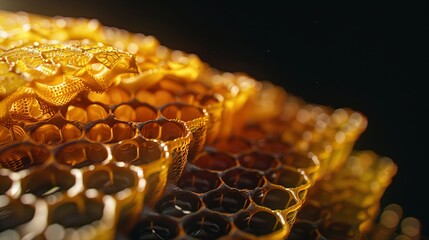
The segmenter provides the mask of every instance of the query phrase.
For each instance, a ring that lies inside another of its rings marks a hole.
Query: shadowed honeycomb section
[[[45,163],[49,160],[51,155],[48,149],[42,145],[35,145],[31,143],[27,142],[20,142],[8,146],[7,148],[3,148],[0,152],[0,161],[1,167],[9,169],[15,171],[26,169],[31,167],[40,165]]]
[[[76,183],[76,177],[71,173],[69,169],[65,168],[58,167],[54,165],[50,165],[46,167],[37,168],[30,174],[21,179],[21,188],[22,194],[30,193],[40,198],[46,198],[51,195],[58,193],[65,193],[73,187]]]
[[[36,211],[35,207],[29,204],[23,204],[20,200],[16,199],[11,199],[4,195],[0,195],[0,233],[9,229],[15,229],[20,226],[24,224],[28,224],[35,216]],[[1,233],[0,236],[1,238]]]

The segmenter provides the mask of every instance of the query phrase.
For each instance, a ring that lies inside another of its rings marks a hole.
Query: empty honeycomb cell
[[[55,159],[58,163],[69,166],[75,168],[79,168],[95,164],[99,164],[106,160],[109,155],[107,149],[102,145],[97,143],[93,143],[83,140],[79,140],[81,141],[70,142],[63,145],[59,147],[55,150]]]
[[[49,165],[49,166],[41,168],[36,169],[30,174],[21,179],[21,194],[30,193],[40,198],[45,198],[51,195],[53,195],[59,192],[66,193],[70,189],[77,183],[76,178],[69,170],[69,169],[57,167],[53,165]]]
[[[27,169],[31,167],[43,164],[49,160],[51,155],[48,149],[41,145],[35,145],[31,143],[27,142],[20,142],[8,146],[7,148],[0,150],[0,164],[2,168],[7,168],[16,171]]]
[[[158,120],[148,121],[143,123],[139,125],[139,129],[142,135],[145,139],[159,141],[167,146],[172,158],[172,162],[170,166],[169,173],[169,178],[175,180],[179,178],[182,173],[184,168],[187,161],[189,146],[192,138],[192,134],[190,131],[182,121],[178,120],[156,119]]]
[[[192,105],[176,102],[178,103],[171,103],[161,107],[160,111],[163,117],[170,119],[178,119],[184,121],[186,125],[192,133],[192,138],[189,149],[188,159],[194,159],[195,155],[203,150],[206,140],[206,133],[208,121],[208,114],[204,108],[200,108]]]
[[[255,236],[261,236],[268,237],[265,235],[270,235],[274,239],[280,239],[284,238],[286,234],[282,231],[285,226],[280,218],[276,215],[270,212],[262,210],[258,210],[254,211],[248,211],[242,212],[235,218],[234,222],[237,227],[241,230]],[[274,233],[278,232],[278,234]]]
[[[35,128],[31,134],[32,139],[36,142],[39,143],[43,143],[49,145],[54,145],[59,143],[62,142],[62,135],[60,129],[56,126],[52,124],[46,124],[42,125],[36,129]]]
[[[109,112],[109,110],[105,107],[101,105],[97,104],[91,104],[87,106],[80,106],[80,104],[78,105],[70,105],[65,109],[65,113],[64,115],[67,120],[80,122],[83,123],[87,123],[93,121],[100,120],[98,119],[103,119],[108,116]]]
[[[226,153],[219,152],[215,151],[206,151],[194,158],[191,163],[203,169],[205,169],[217,171],[224,171],[237,165],[236,159],[232,156]]]
[[[93,92],[89,92],[87,96],[88,99],[93,102],[98,102],[107,105],[114,105],[129,101],[131,99],[131,95],[125,89],[115,86],[116,87],[112,87],[106,91],[101,93]]]
[[[257,152],[252,152],[243,155],[239,157],[239,161],[240,165],[246,168],[260,170],[264,171],[267,170],[276,168],[279,164],[278,160],[270,155]]]
[[[0,196],[3,195],[4,195],[8,192],[11,187],[13,182],[8,175],[11,173],[8,170],[4,169],[0,169]]]
[[[0,125],[0,146],[10,144],[15,141],[19,141],[23,139],[26,135],[25,131],[21,127],[17,125],[13,125],[9,127],[4,126]]]
[[[171,162],[171,157],[166,155],[165,150],[163,145],[156,141],[143,139],[144,138],[139,137],[129,140],[125,140],[112,147],[112,154],[114,161],[127,163],[132,165],[142,167],[147,183],[145,198],[145,202],[149,204],[154,204],[161,196],[166,186],[168,177],[168,173]]]
[[[89,124],[86,127],[85,133],[88,138],[89,139],[96,142],[109,143],[114,143],[119,142],[123,140],[133,138],[136,134],[135,130],[129,123],[125,122],[118,121],[112,118],[106,118],[108,119],[100,120],[96,121]]]
[[[163,239],[165,240],[174,239],[179,235],[180,229],[177,222],[165,216],[150,216],[144,218],[140,221],[134,226],[129,236],[131,240],[142,240],[140,239],[155,240]]]
[[[80,126],[74,123],[70,122],[66,120],[61,116],[57,115],[48,121],[34,124],[28,128],[29,135],[33,141],[42,144],[53,145],[57,145],[61,143],[77,139],[82,136],[82,131]]]
[[[217,175],[217,174],[206,171],[200,170],[192,170],[188,172],[184,172],[180,178],[177,184],[181,189],[189,191],[198,193],[202,193],[218,188],[221,183],[221,181]]]
[[[194,213],[200,209],[202,204],[200,198],[196,195],[191,192],[183,191],[178,191],[169,194],[161,198],[157,203],[155,208],[158,213],[162,215],[167,215],[175,217],[180,217],[188,215]]]
[[[142,169],[132,166],[128,166],[123,164],[113,163],[105,165],[97,165],[92,168],[86,169],[83,174],[83,182],[84,188],[88,191],[97,191],[105,195],[113,196],[116,201],[118,212],[118,226],[122,232],[130,229],[132,224],[135,223],[143,206],[144,193],[146,182],[144,178]]]
[[[93,168],[85,170],[83,174],[83,182],[85,189],[96,189],[104,194],[113,195],[127,189],[137,189],[139,178],[135,172],[126,167],[120,167],[114,164],[109,164],[107,165],[98,165]]]
[[[219,214],[207,212],[202,212],[185,219],[183,226],[185,231],[190,237],[198,239],[216,239],[226,235],[231,231],[231,225],[228,220],[223,216]]]
[[[222,213],[233,213],[237,212],[242,209],[246,209],[249,205],[250,202],[248,196],[244,193],[240,191],[234,189],[230,189],[226,187],[223,187],[216,190],[210,192],[206,194],[203,198],[204,204],[205,202],[206,207],[214,211]]]
[[[151,105],[147,103],[134,100],[129,102],[119,104],[112,109],[113,113],[116,118],[122,121],[131,122],[129,121],[139,122],[143,122],[157,119],[159,115],[159,113],[157,109]]]
[[[20,226],[24,224],[29,223],[35,216],[36,210],[34,206],[27,204],[22,203],[19,199],[11,199],[4,195],[0,195],[0,233],[9,229],[15,229]]]
[[[283,164],[284,165],[291,166],[295,168],[298,168],[304,171],[309,178],[314,181],[318,176],[318,172],[320,165],[320,163],[316,155],[312,154],[307,154],[295,152],[291,152],[285,155],[280,159]]]
[[[303,171],[292,168],[287,166],[283,166],[283,167],[277,170],[270,171],[267,175],[267,177],[270,182],[280,185],[286,188],[294,190],[299,196],[300,200],[304,200],[308,190],[311,185],[310,181]]]
[[[225,183],[232,188],[234,188],[252,190],[265,184],[266,180],[264,176],[255,171],[252,171],[239,168],[235,168],[225,172],[222,174],[222,178]]]
[[[281,210],[279,211],[285,210],[294,205],[298,203],[298,201],[292,192],[285,189],[277,188],[270,188],[266,189],[265,188],[257,190],[253,193],[252,198],[256,204],[266,207],[270,208],[272,210]]]
[[[252,146],[250,142],[243,138],[234,136],[235,137],[231,137],[224,139],[218,140],[214,145],[219,151],[223,151],[235,154],[243,153],[243,152],[251,150]]]
[[[115,230],[115,213],[116,209],[115,202],[112,197],[108,196],[100,197],[101,196],[91,197],[81,194],[71,198],[65,197],[60,201],[49,205],[48,218],[48,226],[44,232],[44,237],[47,239],[58,239],[58,237],[62,235],[62,239],[82,238],[87,239],[113,239]]]
[[[355,240],[360,239],[360,234],[357,228],[353,227],[353,226],[346,223],[333,221],[328,221],[321,224],[319,224],[318,229],[319,234],[322,235],[317,239],[323,239],[323,238],[335,240]]]

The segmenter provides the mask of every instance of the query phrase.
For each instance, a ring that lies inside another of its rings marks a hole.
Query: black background
[[[234,3],[230,1],[174,1],[161,3],[140,1],[0,1],[0,9],[16,11],[21,10],[41,14],[93,18],[99,19],[103,24],[155,36],[167,47],[198,54],[204,61],[221,70],[245,72],[259,80],[267,80],[283,86],[290,92],[311,102],[338,107],[350,107],[364,113],[369,119],[368,129],[357,142],[356,149],[371,149],[382,155],[390,157],[398,164],[399,170],[393,182],[382,199],[382,206],[391,203],[399,203],[404,209],[404,216],[413,216],[422,220],[425,236],[429,231],[429,199],[427,195],[429,168],[427,153],[427,90],[425,82],[429,80],[427,72],[429,55],[426,49],[429,42],[427,4],[414,2],[400,3],[395,1],[366,4],[356,1],[345,3],[287,3],[280,1],[265,1]]]

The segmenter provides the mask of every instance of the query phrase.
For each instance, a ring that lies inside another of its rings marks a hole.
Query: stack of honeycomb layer
[[[336,109],[307,103],[271,83],[257,81],[243,73],[224,73],[214,69],[194,55],[164,47],[153,37],[103,26],[96,20],[41,16],[24,13],[0,12],[0,152],[0,239],[215,239],[284,239],[310,235],[317,239],[343,239],[344,231],[336,231],[339,226],[348,225],[354,231],[351,239],[357,239],[370,230],[378,208],[379,200],[395,172],[393,163],[386,164],[380,158],[357,154],[347,160],[358,137],[365,130],[367,122],[363,115],[350,109]],[[366,200],[362,203],[348,202],[350,196]],[[313,208],[320,212],[315,223]],[[308,222],[311,227],[298,227]],[[371,169],[364,175],[361,169]]]

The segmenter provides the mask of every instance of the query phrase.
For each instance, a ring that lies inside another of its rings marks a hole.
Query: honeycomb
[[[272,83],[258,81],[242,73],[227,73],[214,69],[194,55],[162,46],[154,37],[104,26],[96,20],[43,16],[0,11],[0,239],[287,239],[361,239],[367,236],[378,236],[386,221],[374,223],[380,207],[380,199],[396,172],[396,167],[392,160],[367,152],[352,153],[354,144],[367,125],[366,116],[350,109],[338,109],[307,103]],[[413,234],[409,226],[404,234]]]

